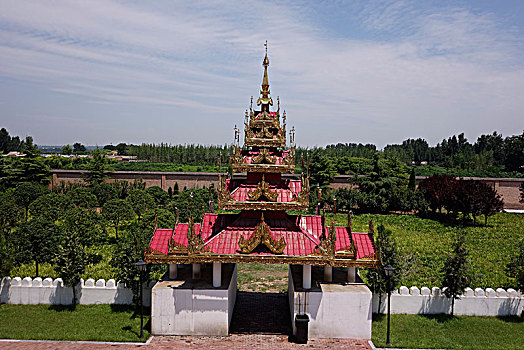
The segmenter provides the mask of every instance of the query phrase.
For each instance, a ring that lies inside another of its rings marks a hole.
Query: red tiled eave
[[[246,240],[250,239],[260,221],[260,217],[254,213],[246,213],[237,215],[206,213],[203,218],[202,223],[194,225],[195,233],[200,233],[205,245],[210,253],[229,255],[241,254],[238,242],[241,236]],[[291,256],[307,256],[313,254],[320,241],[324,231],[321,216],[295,216],[277,212],[266,212],[264,222],[269,226],[272,237],[278,242],[282,237],[286,242],[286,246],[282,255]],[[336,240],[335,251],[346,250],[350,247],[352,239],[357,247],[357,259],[372,259],[374,251],[374,245],[369,234],[356,232],[350,233],[347,227],[335,227]],[[171,241],[178,246],[187,247],[188,243],[187,235],[189,224],[180,222],[176,227],[174,236],[171,229],[156,229],[149,247],[154,251],[167,255],[169,251],[169,245]],[[262,247],[249,255],[272,255],[273,253]]]

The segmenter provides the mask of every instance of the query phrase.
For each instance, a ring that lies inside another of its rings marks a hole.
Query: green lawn
[[[244,291],[267,292],[283,293],[287,292],[288,286],[288,264],[269,264],[247,263],[238,263],[238,291]]]
[[[495,317],[460,316],[453,317],[446,315],[391,315],[391,346],[401,348],[448,349],[524,349],[524,318],[512,317],[499,318]],[[372,340],[376,347],[385,347],[386,337],[386,315],[374,315],[372,335]]]
[[[109,305],[78,305],[73,312],[70,307],[64,306],[34,305],[16,305],[0,304],[0,338],[9,339],[71,340],[98,341],[124,341],[145,342],[149,336],[149,324],[144,331],[144,336],[141,340],[138,336],[140,332],[140,315],[133,315],[134,308],[129,306]],[[149,321],[149,317],[144,317],[144,326]]]
[[[401,258],[405,264],[401,283],[406,286],[431,287],[440,285],[439,278],[439,272],[451,249],[451,243],[456,232],[462,229],[466,231],[466,246],[469,250],[470,254],[472,282],[470,287],[493,288],[501,288],[515,287],[514,282],[507,277],[504,270],[510,255],[514,254],[516,242],[524,237],[524,215],[518,214],[499,213],[489,218],[488,226],[481,225],[475,226],[468,225],[464,226],[459,222],[440,222],[436,220],[419,218],[418,216],[393,214],[385,215],[374,215],[374,222],[375,229],[381,224],[392,230],[393,236],[401,252]],[[368,224],[371,214],[353,216],[353,231],[362,232],[368,232]],[[347,216],[343,214],[336,214],[336,225],[345,225],[347,221]],[[325,223],[332,223],[332,216],[328,215]]]

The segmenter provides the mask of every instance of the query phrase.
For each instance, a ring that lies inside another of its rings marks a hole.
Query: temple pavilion
[[[240,131],[235,127],[235,137],[230,163],[234,176],[220,175],[218,190],[218,213],[212,212],[205,213],[201,222],[194,222],[191,217],[188,223],[176,222],[173,228],[156,228],[145,255],[146,263],[169,263],[169,276],[175,279],[177,266],[189,266],[193,269],[192,278],[198,278],[202,264],[212,264],[212,285],[216,288],[224,285],[222,264],[251,263],[288,264],[298,267],[302,266],[302,288],[311,288],[311,266],[323,266],[328,282],[333,267],[347,268],[349,282],[355,282],[355,267],[377,267],[378,260],[374,245],[372,229],[366,233],[351,232],[350,216],[346,227],[337,227],[326,222],[324,216],[296,214],[309,208],[310,187],[307,173],[295,174],[295,129],[290,130],[288,143],[286,112],[280,112],[280,98],[276,98],[276,106],[270,94],[268,72],[269,61],[266,48],[266,54],[263,61],[264,72],[259,97],[254,108],[252,97],[250,108],[245,113],[243,146],[240,142]]]

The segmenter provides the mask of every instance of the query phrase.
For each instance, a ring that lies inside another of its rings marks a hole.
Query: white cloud
[[[524,87],[522,43],[514,28],[506,28],[493,13],[477,13],[465,8],[429,8],[412,2],[364,3],[350,20],[369,35],[361,40],[353,33],[333,37],[325,24],[320,24],[311,16],[323,16],[326,24],[347,12],[315,13],[306,5],[272,4],[246,1],[238,3],[221,2],[210,5],[190,2],[142,4],[109,1],[91,2],[52,1],[18,2],[0,1],[0,81],[22,81],[36,91],[50,91],[61,96],[61,106],[16,97],[6,103],[20,115],[31,115],[30,110],[45,106],[45,113],[90,121],[93,107],[101,116],[121,125],[118,129],[99,130],[90,142],[99,144],[121,140],[129,142],[222,143],[231,141],[230,128],[242,122],[242,112],[248,104],[249,96],[257,93],[261,76],[262,42],[270,40],[270,82],[273,95],[280,95],[290,123],[297,126],[297,140],[304,144],[324,144],[332,142],[373,142],[380,146],[410,137],[423,137],[434,143],[451,134],[465,130],[471,139],[484,132],[520,133],[520,93]],[[41,143],[61,143],[65,136],[52,130],[60,120],[49,120],[49,128],[27,130]],[[8,128],[13,119],[0,120]],[[134,123],[127,123],[129,114],[133,115]],[[370,38],[369,32],[377,33],[377,39]]]

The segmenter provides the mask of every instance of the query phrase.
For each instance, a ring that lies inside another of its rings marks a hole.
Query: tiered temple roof
[[[277,98],[277,111],[269,111],[274,102],[270,96],[268,72],[269,61],[266,49],[262,87],[257,103],[260,109],[254,110],[252,97],[250,109],[245,113],[244,130],[244,145],[240,146],[240,132],[235,126],[235,141],[230,162],[233,173],[247,173],[245,179],[234,179],[221,175],[218,191],[218,208],[223,211],[240,210],[240,213],[205,213],[201,223],[175,223],[174,229],[156,229],[146,252],[146,262],[151,263],[257,262],[344,266],[376,266],[378,261],[374,246],[373,232],[363,233],[351,232],[351,227],[338,227],[326,225],[323,215],[293,215],[286,212],[307,210],[309,206],[309,175],[301,174],[299,179],[283,179],[281,174],[295,172],[295,158],[294,127],[289,133],[289,147],[286,132],[286,112],[280,113],[280,99]]]

